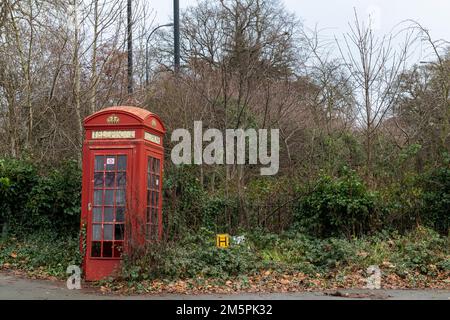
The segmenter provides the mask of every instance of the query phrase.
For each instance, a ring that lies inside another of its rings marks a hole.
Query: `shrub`
[[[228,231],[232,226],[238,224],[238,198],[232,195],[226,196],[220,192],[209,194],[203,187],[197,177],[198,173],[198,167],[185,165],[177,166],[169,165],[165,172],[164,183],[164,203],[163,208],[165,220],[165,230],[169,230],[170,238],[178,238],[184,234],[204,228],[220,232]]]
[[[433,228],[443,234],[448,234],[450,230],[450,166],[447,166],[434,169],[426,173],[421,177],[420,181],[423,191],[422,197],[423,205],[420,212],[420,217],[423,224]]]
[[[81,184],[81,171],[75,161],[65,161],[57,168],[45,170],[40,174],[38,168],[27,160],[0,159],[0,207],[2,219],[10,224],[12,231],[17,234],[31,233],[37,230],[51,230],[62,235],[75,234],[79,231]]]
[[[162,242],[151,244],[142,251],[136,251],[133,256],[126,257],[122,270],[122,277],[130,281],[159,278],[170,280],[196,278],[212,278],[224,280],[230,278],[255,274],[263,270],[270,269],[280,273],[302,272],[314,277],[318,274],[332,276],[336,274],[354,274],[356,270],[363,272],[371,265],[379,265],[385,274],[395,273],[403,277],[416,274],[435,276],[439,273],[450,271],[450,250],[448,240],[431,229],[421,227],[404,235],[394,232],[384,232],[358,239],[329,238],[319,239],[300,233],[291,232],[280,235],[270,234],[258,231],[246,235],[246,243],[242,245],[233,245],[228,249],[215,248],[213,232],[203,229],[195,235],[187,236],[180,241],[166,243]]]
[[[433,230],[420,227],[414,231],[396,241],[396,247],[393,255],[396,262],[398,271],[402,273],[408,270],[415,270],[425,274],[435,275],[438,265],[444,262],[443,255],[448,255],[448,250],[442,249],[448,247],[447,241]]]
[[[239,213],[238,206],[238,198],[228,198],[222,195],[213,195],[215,196],[205,197],[202,208],[202,227],[208,228],[209,230],[213,230],[217,232],[225,232],[233,226],[238,224],[237,218]],[[231,217],[231,221],[226,218]]]
[[[125,279],[133,280],[163,278],[164,279],[190,278],[199,277],[224,279],[242,274],[249,274],[261,268],[261,260],[254,249],[251,245],[241,245],[233,246],[228,249],[224,249],[216,248],[214,234],[206,229],[202,229],[197,235],[191,236],[187,236],[183,239],[175,243],[173,242],[166,243],[162,242],[149,244],[145,249],[136,251],[131,255],[125,257],[122,269],[122,275]]]
[[[14,227],[19,227],[27,221],[27,214],[25,211],[25,206],[29,199],[29,195],[39,179],[36,168],[27,160],[5,159],[0,159],[0,219],[4,222],[9,222]]]
[[[416,272],[433,276],[442,271],[446,272],[450,270],[450,251],[447,239],[430,229],[420,227],[415,230],[402,235],[395,232],[384,232],[371,236],[351,240],[335,238],[319,239],[295,233],[285,235],[281,237],[275,236],[276,240],[271,241],[269,245],[259,249],[266,265],[270,263],[276,268],[282,270],[295,270],[310,274],[322,273],[343,272],[347,269],[353,273],[355,269],[364,270],[371,265],[377,265],[389,272],[393,272],[403,276],[407,274]]]
[[[272,264],[272,267],[281,271],[287,271],[291,270],[300,271],[308,274],[325,273],[338,267],[350,265],[352,257],[355,256],[356,248],[353,241],[349,241],[345,239],[330,238],[322,240],[298,233],[287,234],[273,242],[270,246],[266,246],[262,251],[261,255],[265,261],[264,265],[268,265]]]
[[[69,265],[81,265],[81,258],[79,250],[79,244],[77,236],[62,237],[50,232],[33,233],[35,234],[25,235],[21,240],[10,236],[6,241],[0,242],[0,265],[7,266],[11,268],[21,269],[26,271],[43,275],[49,275],[61,278],[67,277],[66,270]]]
[[[349,237],[363,235],[376,230],[381,226],[381,210],[379,210],[377,203],[377,196],[375,193],[368,191],[361,179],[352,171],[346,171],[341,177],[335,178],[325,175],[321,175],[311,192],[301,195],[299,200],[296,205],[294,215],[294,229],[304,231],[311,235],[320,237],[343,236]]]
[[[81,194],[81,173],[75,161],[70,161],[62,164],[60,168],[53,169],[45,176],[40,176],[39,180],[30,193],[28,201],[26,205],[26,211],[30,213],[32,223],[34,228],[40,228],[58,231],[59,233],[63,234],[67,233],[74,234],[79,230]]]
[[[205,193],[201,186],[200,182],[196,176],[196,166],[185,166],[187,165],[176,166],[168,165],[165,169],[165,174],[163,187],[164,197],[163,211],[165,219],[165,229],[170,231],[171,237],[176,237],[190,230],[198,229],[202,223],[202,213],[203,201],[205,197]]]

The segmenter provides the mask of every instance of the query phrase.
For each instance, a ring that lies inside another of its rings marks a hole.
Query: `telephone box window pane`
[[[104,204],[110,206],[114,205],[113,204],[113,200],[114,190],[105,190],[105,197]]]
[[[123,250],[123,243],[121,242],[115,242],[114,245],[114,257],[121,257]]]
[[[104,227],[104,236],[103,240],[113,240],[113,225],[109,224],[105,224]]]
[[[116,207],[116,222],[124,222],[125,208],[123,207]]]
[[[124,205],[125,203],[125,191],[121,189],[117,190],[116,191],[116,205]]]
[[[159,173],[159,159],[153,159],[153,172],[158,173]]]
[[[155,183],[154,188],[156,188],[156,190],[159,186],[159,176],[154,176]]]
[[[126,172],[120,172],[118,173],[117,174],[117,185],[118,187],[122,187],[126,186]]]
[[[124,238],[124,225],[122,224],[115,224],[115,240],[123,240]]]
[[[158,212],[156,208],[153,208],[152,210],[151,223],[153,224],[157,224],[158,222]]]
[[[155,158],[152,158],[152,162],[151,171],[154,173],[155,172],[156,160]]]
[[[102,220],[102,208],[100,207],[95,207],[93,210],[93,222],[101,222]]]
[[[101,225],[99,224],[94,224],[93,227],[93,239],[94,241],[98,241],[101,240]]]
[[[103,187],[103,173],[101,172],[97,172],[99,173],[94,173],[94,186],[97,187]]]
[[[114,156],[107,156],[106,159],[106,171],[114,171],[116,166],[116,157]]]
[[[147,209],[146,220],[147,223],[150,223],[151,216],[151,212],[152,208],[148,207]]]
[[[104,210],[104,222],[113,222],[114,215],[113,212],[113,208],[111,207],[105,207]]]
[[[104,156],[95,156],[95,171],[103,171],[104,169]]]
[[[103,257],[112,257],[112,242],[103,242]]]
[[[92,242],[91,252],[91,256],[94,257],[100,257],[101,255],[101,242]]]
[[[117,157],[117,170],[120,171],[124,171],[126,170],[127,162],[127,157],[125,155],[121,155]]]
[[[113,172],[107,172],[105,175],[105,186],[110,188],[114,187],[115,181],[115,173]]]
[[[152,185],[152,176],[149,174],[147,174],[147,188],[150,189]]]
[[[158,192],[153,192],[152,199],[152,204],[153,206],[157,206],[158,204]]]
[[[151,229],[151,225],[150,224],[146,224],[146,239],[149,240],[150,240]]]
[[[94,205],[102,205],[103,201],[103,190],[95,190],[94,193]]]
[[[158,229],[157,225],[153,224],[149,225],[151,226],[151,230],[150,237],[151,240],[157,240],[158,238]]]
[[[152,172],[152,157],[148,157],[147,166],[147,171],[148,173]]]

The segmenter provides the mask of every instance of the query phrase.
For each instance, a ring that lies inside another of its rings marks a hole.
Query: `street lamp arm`
[[[148,43],[150,39],[154,32],[163,27],[170,27],[174,25],[173,23],[170,23],[166,24],[160,25],[154,28],[147,37],[145,45],[145,61],[146,81],[146,85],[148,85],[149,81],[149,71],[148,52]]]
[[[153,33],[157,31],[159,29],[163,27],[169,27],[173,26],[173,23],[170,23],[166,24],[160,25],[154,28],[150,33],[147,38],[147,43],[148,43]]]

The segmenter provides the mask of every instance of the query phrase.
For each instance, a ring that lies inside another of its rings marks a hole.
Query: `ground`
[[[250,293],[228,294],[211,294],[189,295],[170,294],[138,295],[125,296],[121,295],[103,294],[99,288],[92,287],[84,283],[82,290],[68,290],[64,281],[52,280],[35,280],[19,276],[11,272],[0,271],[0,300],[11,299],[23,299],[44,300],[59,299],[57,300],[72,299],[114,299],[187,299],[243,299],[247,300],[262,299],[279,299],[288,300],[293,299],[302,300],[341,299],[341,300],[358,299],[408,300],[412,299],[419,300],[429,299],[434,300],[450,300],[450,290],[388,290],[384,289],[378,290],[337,290],[310,292],[284,293],[272,293],[262,294]]]

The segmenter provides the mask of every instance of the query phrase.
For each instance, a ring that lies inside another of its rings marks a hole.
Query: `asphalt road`
[[[28,300],[76,300],[81,299],[96,300],[141,299],[150,300],[167,299],[188,300],[217,299],[238,300],[242,299],[249,300],[275,300],[279,299],[286,300],[334,300],[338,299],[343,300],[353,299],[392,300],[450,300],[450,290],[359,290],[347,290],[324,292],[273,293],[263,294],[233,294],[229,295],[219,294],[191,295],[175,295],[171,294],[163,295],[150,295],[128,296],[113,295],[103,294],[98,290],[94,288],[86,288],[79,290],[68,290],[64,282],[60,281],[38,280],[32,280],[18,277],[10,273],[0,272],[0,300],[9,300],[13,299]]]

